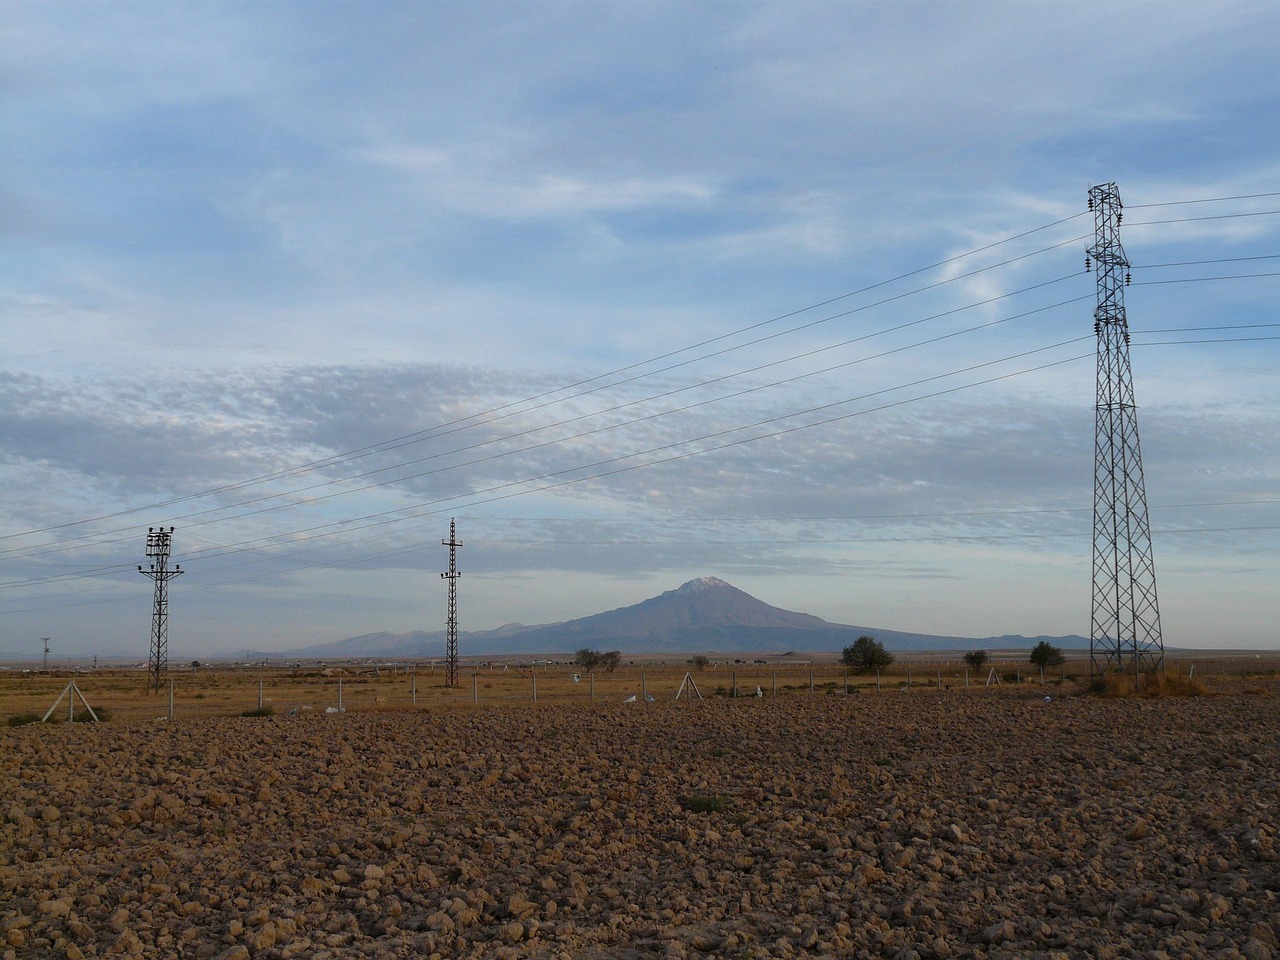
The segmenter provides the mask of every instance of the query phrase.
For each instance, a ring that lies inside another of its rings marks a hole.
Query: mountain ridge
[[[544,625],[506,624],[493,630],[459,633],[465,655],[564,654],[583,648],[617,649],[630,654],[716,652],[760,653],[802,650],[808,652],[838,651],[864,634],[873,636],[891,650],[912,651],[991,649],[1029,647],[1042,640],[1071,650],[1089,646],[1086,638],[1074,635],[1025,637],[1013,634],[981,638],[916,633],[830,622],[816,616],[769,605],[717,577],[705,576],[631,605],[576,619]],[[382,631],[326,643],[273,652],[245,651],[246,658],[349,659],[368,657],[444,657],[446,634],[443,630],[394,634]]]

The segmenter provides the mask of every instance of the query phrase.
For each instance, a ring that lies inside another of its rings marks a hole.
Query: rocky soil
[[[0,957],[264,958],[417,957],[592,958],[811,956],[1049,958],[1280,958],[1280,689],[1270,684],[1204,698],[1136,702],[989,692],[895,693],[622,705],[515,707],[451,713],[401,712],[0,729]]]

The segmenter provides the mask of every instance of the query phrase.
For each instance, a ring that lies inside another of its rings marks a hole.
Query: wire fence
[[[222,668],[184,668],[174,671],[158,693],[146,690],[146,671],[0,671],[0,717],[10,721],[43,715],[72,678],[83,700],[98,713],[117,719],[151,719],[225,715],[301,715],[389,709],[457,710],[482,706],[572,703],[641,703],[685,699],[847,696],[892,692],[918,694],[1077,685],[1088,679],[1088,657],[1075,654],[1060,665],[1041,671],[1024,656],[991,656],[980,666],[969,665],[961,656],[932,659],[913,655],[877,672],[858,672],[832,661],[788,662],[737,659],[696,663],[677,660],[626,662],[612,670],[589,670],[568,661],[463,661],[457,686],[448,687],[443,662],[296,667],[242,665]],[[1166,659],[1167,674],[1204,680],[1231,677],[1280,679],[1280,654],[1263,653],[1202,657],[1179,656]]]

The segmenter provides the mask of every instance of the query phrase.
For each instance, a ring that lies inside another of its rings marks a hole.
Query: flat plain
[[[465,676],[461,700],[415,709],[405,704],[404,676],[370,678],[356,709],[326,715],[317,677],[285,695],[284,677],[274,679],[276,715],[226,716],[227,702],[184,700],[173,721],[154,719],[164,712],[161,694],[146,702],[145,720],[118,708],[108,722],[0,727],[0,957],[1280,957],[1280,683],[1272,676],[1211,679],[1206,697],[1100,699],[1084,695],[1078,683],[994,687],[895,683],[843,694],[840,673],[830,669],[809,692],[806,670],[788,672],[776,698],[764,673],[696,675],[706,701],[671,700],[680,669],[654,680],[655,702],[621,703],[633,673],[601,681],[594,702],[578,682],[555,700],[470,706]],[[30,696],[46,708],[66,678],[45,678],[50,686]],[[239,680],[236,705],[256,696],[256,683]],[[730,682],[751,695],[709,695]],[[521,694],[537,673],[506,680]],[[195,706],[218,702],[224,715],[200,715]],[[111,698],[86,680],[90,703]]]

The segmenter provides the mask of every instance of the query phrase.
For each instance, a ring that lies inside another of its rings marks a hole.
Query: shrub
[[[1045,641],[1040,641],[1032,651],[1029,658],[1031,663],[1042,670],[1051,667],[1059,666],[1065,663],[1065,656],[1059,648]]]
[[[40,722],[41,718],[41,714],[31,713],[23,713],[9,717],[7,721],[7,726],[16,727]]]
[[[1107,698],[1133,698],[1192,697],[1209,695],[1207,688],[1199,679],[1156,673],[1143,674],[1140,691],[1132,674],[1109,672],[1092,679],[1087,690],[1092,695]]]
[[[712,794],[695,794],[679,797],[679,803],[686,810],[696,813],[721,813],[726,811],[728,807],[727,799],[723,796]]]
[[[274,715],[274,710],[270,705],[254,709],[241,712],[241,717],[266,717]]]
[[[967,666],[975,670],[981,670],[987,663],[988,656],[985,650],[974,650],[965,654],[963,659]]]
[[[859,672],[871,672],[888,666],[894,662],[894,657],[880,642],[869,636],[861,636],[851,645],[843,648],[841,662]]]

